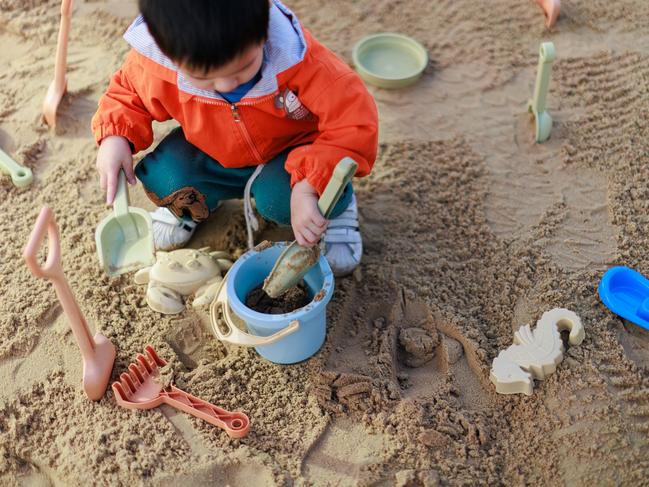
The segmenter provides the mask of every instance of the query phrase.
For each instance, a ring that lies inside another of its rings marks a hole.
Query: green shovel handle
[[[540,114],[546,110],[546,99],[549,86],[552,64],[556,57],[556,51],[553,42],[545,42],[540,45],[538,67],[533,99],[531,103],[531,110],[536,114]]]
[[[23,166],[14,161],[10,156],[0,149],[0,170],[10,175],[13,183],[17,187],[26,187],[32,182],[33,176],[31,169]]]
[[[335,168],[329,181],[318,201],[318,208],[324,217],[328,218],[331,212],[338,201],[348,182],[350,182],[359,165],[350,157],[345,157],[339,161]]]
[[[118,176],[118,182],[115,196],[113,204],[113,208],[115,216],[120,216],[128,214],[129,202],[129,196],[126,184],[126,179],[124,171],[120,169]]]

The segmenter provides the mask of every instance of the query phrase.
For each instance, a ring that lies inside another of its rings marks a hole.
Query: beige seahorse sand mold
[[[491,381],[495,384],[497,393],[510,394],[522,393],[531,396],[533,388],[533,379],[543,379],[555,371],[557,366],[563,359],[564,346],[559,333],[564,330],[570,330],[569,343],[574,346],[581,344],[585,336],[585,332],[580,319],[574,312],[561,308],[556,308],[544,313],[533,331],[529,325],[524,325],[514,333],[514,344],[499,353],[493,362],[490,377]]]
[[[195,298],[192,307],[200,307],[209,304],[213,299],[223,275],[233,264],[230,255],[224,251],[210,251],[209,246],[198,249],[180,249],[168,252],[164,251],[156,251],[156,261],[154,265],[141,269],[134,275],[135,284],[148,284],[146,296],[148,305],[154,310],[164,314],[177,314],[185,310],[185,298],[195,293]]]

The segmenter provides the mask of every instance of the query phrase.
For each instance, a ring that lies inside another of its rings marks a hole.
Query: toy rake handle
[[[66,65],[68,40],[69,35],[72,0],[62,0],[61,7],[61,15],[59,32],[58,37],[55,64],[55,83],[58,90],[60,91],[64,90],[65,84]]]
[[[160,392],[163,402],[167,404],[210,423],[225,430],[228,435],[233,438],[240,438],[247,435],[249,428],[249,418],[244,413],[238,412],[231,412],[213,405],[207,402],[189,394],[173,386],[169,386],[171,387]]]
[[[87,323],[77,303],[66,279],[61,264],[61,256],[59,232],[51,209],[43,206],[23,253],[24,260],[34,276],[51,280],[53,284],[58,298],[68,319],[71,328],[85,360],[91,360],[94,356],[94,342],[90,334]],[[48,251],[45,264],[41,266],[38,261],[37,254],[45,236],[46,230],[48,237]]]
[[[541,44],[539,51],[539,56],[538,69],[533,100],[535,113],[540,114],[546,110],[546,100],[551,73],[552,63],[555,59],[556,55],[554,44],[551,42],[545,42]]]

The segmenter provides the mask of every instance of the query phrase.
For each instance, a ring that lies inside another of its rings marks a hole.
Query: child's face
[[[231,91],[241,84],[251,80],[257,73],[261,67],[263,59],[263,43],[249,47],[240,55],[230,62],[218,68],[211,69],[207,72],[201,69],[192,68],[184,64],[179,64],[179,68],[183,75],[197,88],[204,90],[213,90],[225,93]]]

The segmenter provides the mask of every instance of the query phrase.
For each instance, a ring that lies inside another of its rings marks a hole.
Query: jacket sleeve
[[[325,188],[337,163],[345,156],[353,158],[358,164],[357,177],[369,174],[376,158],[378,139],[378,115],[376,106],[372,97],[357,74],[348,70],[317,93],[312,89],[304,89],[300,98],[304,104],[318,119],[318,128],[319,134],[312,144],[298,147],[289,154],[285,167],[291,175],[291,187],[304,178],[321,194]]]
[[[134,152],[138,152],[150,146],[153,141],[152,120],[162,121],[170,119],[169,115],[159,103],[154,103],[146,100],[145,77],[144,69],[138,61],[136,51],[131,50],[121,68],[111,78],[108,89],[99,100],[98,109],[91,122],[93,134],[98,145],[106,136],[119,135],[125,137],[132,145]]]

